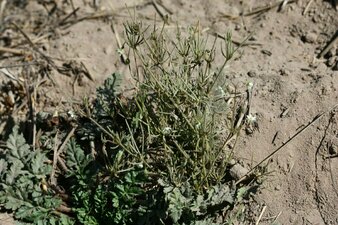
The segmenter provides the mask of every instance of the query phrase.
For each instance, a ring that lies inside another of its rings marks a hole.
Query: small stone
[[[262,53],[266,55],[270,56],[273,54],[269,51],[264,49],[260,51],[262,52]]]
[[[6,103],[10,105],[11,107],[14,106],[15,102],[15,97],[12,91],[10,90],[7,94]]]
[[[239,164],[235,164],[230,170],[229,173],[230,171],[230,176],[236,180],[238,180],[246,175],[249,171],[248,169],[244,167]]]
[[[231,159],[228,164],[231,166],[234,166],[236,164],[236,160],[235,159]]]
[[[250,77],[256,77],[257,75],[257,73],[253,70],[251,70],[246,74]]]
[[[257,41],[257,37],[254,35],[252,35],[249,39],[249,41]]]
[[[333,145],[330,145],[328,149],[329,150],[329,154],[334,155],[336,155],[338,152],[337,147]]]
[[[113,52],[113,50],[111,46],[107,46],[109,47],[103,47],[103,50],[104,54],[109,55]]]
[[[318,35],[314,32],[308,32],[307,34],[302,37],[302,41],[308,43],[315,43],[317,41]]]
[[[240,24],[236,24],[235,26],[235,30],[238,31],[241,29],[241,25]]]
[[[338,60],[336,63],[332,68],[333,71],[338,71]]]
[[[327,66],[323,63],[319,63],[316,69],[318,70],[316,71],[326,71],[327,70]]]
[[[334,47],[330,49],[324,56],[324,57],[328,59],[336,55],[336,48]]]
[[[316,23],[320,22],[320,18],[319,15],[313,15],[312,13],[311,18],[312,16],[312,20],[315,24]]]
[[[285,69],[283,68],[279,70],[281,76],[288,76],[289,74],[289,72]]]
[[[328,67],[331,67],[335,65],[338,60],[336,57],[333,57],[329,58],[326,64]]]
[[[279,185],[278,184],[275,188],[276,192],[277,191],[281,190],[281,186]]]
[[[41,47],[43,51],[48,52],[49,50],[49,46],[47,44],[43,44]]]
[[[245,130],[245,132],[248,136],[249,135],[253,134],[254,130],[251,128],[247,127]]]

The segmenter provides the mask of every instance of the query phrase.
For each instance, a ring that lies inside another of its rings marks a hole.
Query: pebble
[[[235,159],[231,159],[228,164],[231,166],[234,166],[236,164],[236,160]]]
[[[320,16],[318,15],[311,15],[312,19],[313,22],[316,23],[320,22]]]
[[[335,65],[338,60],[338,57],[330,57],[327,62],[328,63],[326,63],[328,67],[331,67]]]
[[[326,71],[327,67],[324,63],[319,63],[319,64],[316,69],[318,70],[316,71]]]
[[[332,68],[333,71],[338,71],[338,60],[336,63]]]
[[[309,43],[315,43],[318,37],[318,35],[314,32],[309,32],[304,36],[302,37],[302,41]]]
[[[11,106],[11,107],[14,106],[15,102],[15,97],[12,91],[10,90],[7,94],[7,100],[6,98],[7,102],[5,102]]]
[[[336,155],[338,152],[337,147],[333,145],[330,145],[328,149],[330,154],[332,155]]]
[[[272,54],[270,51],[266,50],[262,49],[264,50],[261,50],[262,53],[266,55],[271,56]]]
[[[229,173],[230,171],[230,176],[236,180],[238,180],[247,174],[249,171],[248,169],[244,167],[239,164],[235,164],[230,170]]]
[[[249,39],[249,41],[257,41],[258,40],[256,36],[254,35],[252,35]]]
[[[289,74],[289,72],[284,68],[283,68],[279,70],[280,75],[283,76],[288,76]]]
[[[241,29],[241,25],[240,24],[236,24],[235,26],[235,30],[238,31]]]
[[[104,47],[103,50],[104,54],[109,55],[113,52],[112,46],[107,46],[109,47]]]
[[[334,47],[330,49],[324,57],[326,58],[330,58],[336,55],[336,51],[337,51],[335,47]]]
[[[257,75],[257,73],[253,70],[251,70],[246,74],[250,77],[256,77]]]

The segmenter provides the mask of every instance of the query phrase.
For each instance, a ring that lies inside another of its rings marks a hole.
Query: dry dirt
[[[333,1],[291,1],[287,4],[252,14],[258,8],[272,5],[279,1],[259,0],[242,1],[234,0],[161,0],[167,11],[159,3],[160,10],[164,13],[172,12],[167,29],[172,29],[176,23],[184,27],[198,23],[206,32],[223,34],[230,29],[235,40],[240,41],[252,33],[248,46],[241,47],[241,56],[230,63],[226,73],[227,78],[234,83],[254,82],[254,92],[251,109],[258,119],[259,130],[249,135],[243,133],[238,148],[238,159],[249,169],[285,142],[300,129],[314,119],[319,113],[329,112],[291,141],[272,157],[268,166],[270,172],[258,194],[253,197],[252,212],[253,223],[266,224],[282,224],[305,225],[338,224],[338,109],[330,114],[329,110],[338,103],[338,41],[322,58],[317,57],[338,31],[338,14]],[[74,8],[80,7],[76,13],[60,24],[62,20],[73,11],[70,1],[57,1],[56,11],[50,13],[37,1],[28,1],[27,6],[24,0],[9,1],[1,0],[4,11],[0,13],[0,46],[17,50],[23,50],[34,54],[22,56],[21,52],[14,53],[6,49],[0,49],[0,66],[13,65],[24,62],[47,61],[41,54],[36,51],[10,22],[16,22],[34,43],[34,48],[38,49],[59,67],[67,68],[67,63],[75,61],[78,69],[83,62],[94,81],[88,79],[83,73],[78,76],[79,80],[74,83],[76,71],[67,70],[68,76],[47,65],[31,66],[30,72],[24,67],[8,68],[8,71],[16,77],[24,72],[32,76],[40,69],[47,69],[49,76],[41,85],[39,96],[40,109],[56,109],[61,110],[80,100],[85,96],[91,96],[102,82],[116,70],[126,74],[129,68],[122,64],[118,55],[116,38],[111,28],[112,21],[117,32],[123,40],[123,23],[133,14],[133,10],[125,10],[126,6],[136,6],[136,17],[148,24],[152,24],[154,16],[161,18],[150,1],[129,1],[107,0],[103,1],[73,0]],[[70,22],[88,15],[94,15],[103,10],[114,11],[109,17],[86,18],[75,23]],[[52,0],[43,0],[48,10],[53,7]],[[2,72],[0,78],[5,81],[9,80]],[[1,219],[0,224],[7,224],[5,220]],[[6,97],[8,93],[3,90],[2,95]],[[22,5],[14,8],[13,4]],[[95,1],[98,5],[93,7]]]

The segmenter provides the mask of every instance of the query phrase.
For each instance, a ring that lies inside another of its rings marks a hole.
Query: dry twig
[[[0,4],[0,22],[2,22],[3,13],[5,10],[7,2],[7,0],[2,0]]]
[[[0,54],[1,52],[6,53],[10,53],[16,55],[26,55],[29,53],[23,50],[10,48],[4,47],[2,47],[0,46]]]
[[[160,4],[155,0],[150,1],[152,2],[152,4],[157,12],[160,16],[164,22],[165,24],[169,24],[169,20],[167,15],[164,15],[164,14],[161,10],[158,5]],[[172,14],[171,11],[167,11],[169,10],[165,7],[163,7],[163,4],[160,5],[168,12]]]
[[[72,16],[74,15],[76,18],[76,13],[80,8],[81,7],[77,7],[77,8],[72,11],[72,12],[59,22],[59,26],[60,26],[64,25],[67,20]]]
[[[259,7],[255,9],[254,10],[249,12],[245,12],[240,15],[237,16],[221,13],[222,16],[233,20],[236,19],[237,19],[243,16],[250,16],[263,13],[268,11],[277,7],[280,7],[281,10],[286,4],[290,4],[295,2],[298,0],[292,0],[288,1],[284,0],[282,0],[277,2],[276,3],[261,7]]]
[[[255,225],[259,225],[260,222],[265,211],[267,207],[268,206],[264,206],[255,224]]]
[[[66,145],[69,141],[70,139],[73,135],[76,129],[76,127],[72,127],[71,131],[68,133],[65,139],[61,145],[57,148],[57,133],[56,133],[54,141],[54,149],[53,162],[53,166],[50,181],[51,185],[57,186],[55,175],[56,167],[57,163],[59,163],[59,164],[64,171],[67,172],[68,170],[68,169],[60,155],[63,151]]]
[[[46,55],[38,49],[32,41],[28,36],[19,26],[14,23],[12,23],[19,31],[25,38],[28,42],[32,49],[41,55],[43,59],[45,59],[51,66],[57,70],[58,69],[54,62],[52,61],[50,57]]]
[[[129,60],[128,58],[123,51],[123,46],[120,39],[118,32],[116,31],[112,20],[111,23],[111,29],[115,36],[119,51],[120,51],[119,54],[120,52],[121,61],[125,64],[129,64]]]
[[[320,58],[324,57],[327,53],[336,43],[338,39],[338,29],[326,46],[321,52],[318,56],[318,58]]]
[[[251,174],[252,175],[255,170],[261,165],[268,160],[284,147],[289,143],[295,138],[305,131],[306,129],[312,125],[322,117],[326,114],[333,111],[334,109],[338,107],[338,104],[337,104],[332,107],[332,108],[317,115],[306,125],[301,129],[293,135],[290,138],[271,153],[258,163],[245,175],[241,178],[235,183],[237,185],[248,178]]]
[[[247,41],[243,41],[245,42],[236,40],[234,40],[233,37],[231,41],[236,45],[245,46],[262,46],[262,44],[257,42]],[[225,36],[220,34],[221,33],[215,32],[211,32],[210,34],[217,37],[222,39],[225,40],[226,38]]]
[[[310,7],[311,3],[312,5],[313,0],[309,0],[309,1],[304,10],[302,14],[303,15],[305,15]]]
[[[318,209],[321,209],[320,204],[321,201],[319,200],[320,198],[318,185],[319,179],[319,172],[318,174],[319,167],[318,163],[319,153],[320,150],[323,145],[325,138],[326,138],[329,127],[332,121],[333,112],[331,115],[327,125],[326,125],[324,129],[324,133],[320,140],[320,141],[315,153],[315,162],[314,160],[315,168],[315,182],[314,186],[315,190],[315,197],[317,201],[316,202]],[[319,210],[320,215],[324,222],[325,215],[322,212],[322,210]]]

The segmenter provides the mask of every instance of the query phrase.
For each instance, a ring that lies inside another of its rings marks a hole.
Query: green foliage
[[[233,207],[241,202],[246,192],[226,181],[229,167],[228,163],[234,151],[227,149],[227,144],[236,138],[244,121],[235,121],[244,108],[240,97],[231,97],[230,85],[225,84],[220,87],[221,93],[215,88],[222,79],[223,70],[235,51],[231,41],[231,34],[227,35],[222,52],[225,61],[219,68],[215,67],[216,41],[209,43],[201,35],[197,27],[190,28],[187,35],[183,35],[178,29],[176,39],[170,42],[166,40],[164,30],[155,28],[149,32],[142,27],[142,23],[128,22],[126,28],[127,45],[134,60],[127,60],[136,67],[132,74],[137,84],[132,94],[126,96],[121,89],[122,74],[114,73],[97,92],[97,98],[94,103],[85,105],[82,115],[87,118],[78,132],[89,140],[102,143],[104,151],[98,153],[103,160],[102,166],[110,173],[109,178],[116,185],[115,177],[119,177],[118,183],[124,181],[123,186],[128,186],[124,179],[125,171],[130,172],[138,171],[140,167],[147,171],[147,185],[140,187],[142,191],[137,198],[147,199],[148,203],[144,207],[147,212],[158,208],[159,220],[155,223],[140,218],[149,218],[149,214],[133,213],[146,224],[176,224],[214,223],[217,216],[221,211]],[[116,199],[106,192],[102,199]],[[126,219],[131,212],[121,207]],[[131,224],[131,220],[120,221],[120,223]],[[121,218],[115,213],[115,218]],[[114,185],[111,190],[116,190]]]
[[[236,189],[223,184],[216,185],[208,189],[206,193],[195,196],[188,183],[186,183],[180,187],[174,187],[166,183],[162,180],[158,181],[164,188],[164,192],[166,200],[168,203],[168,212],[170,217],[175,224],[212,224],[213,218],[219,209],[223,209],[228,206],[233,205],[236,200]]]
[[[146,181],[145,170],[135,170],[122,172],[117,176],[110,176],[102,171],[98,171],[94,169],[95,166],[89,164],[95,163],[89,156],[85,156],[84,151],[75,142],[73,138],[68,144],[66,162],[70,169],[68,176],[74,183],[71,189],[71,193],[74,199],[74,209],[77,214],[78,221],[84,224],[136,224],[135,218],[139,218],[143,212],[142,208],[147,207],[142,205],[142,198],[144,195],[144,190],[142,187]]]
[[[66,225],[73,224],[70,218],[57,212],[57,208],[61,205],[61,200],[50,193],[45,192],[41,187],[42,182],[51,174],[51,166],[47,164],[47,158],[45,154],[39,150],[33,151],[26,142],[22,134],[19,134],[18,127],[15,127],[6,144],[5,153],[0,160],[0,204],[4,206],[4,208],[13,212],[15,218],[26,223],[24,224],[58,224]]]
[[[241,94],[231,92],[236,89],[225,82],[222,83],[225,65],[233,56],[235,52],[229,33],[222,43],[223,64],[218,67],[215,63],[217,38],[212,43],[203,38],[198,27],[191,27],[185,35],[178,28],[175,39],[169,39],[163,28],[142,28],[143,24],[133,21],[125,24],[126,36],[126,44],[129,48],[128,60],[135,83],[134,90],[127,95],[122,89],[124,78],[121,74],[115,73],[105,81],[103,86],[98,88],[95,102],[85,101],[79,112],[75,137],[69,140],[63,153],[59,154],[58,162],[64,160],[65,164],[57,169],[57,188],[41,188],[41,184],[45,184],[52,172],[47,160],[55,160],[56,143],[49,135],[56,131],[47,131],[39,140],[45,144],[34,152],[15,128],[7,141],[7,146],[0,162],[0,202],[5,208],[14,212],[14,217],[24,223],[39,224],[83,224],[98,225],[102,224],[143,225],[161,224],[176,225],[232,224],[240,217],[243,211],[242,201],[247,195],[250,186],[237,187],[229,174],[229,163],[234,153],[234,144],[232,149],[227,148],[229,143],[235,143],[244,122],[245,105]],[[63,204],[71,207],[67,215],[58,210]],[[68,131],[59,128],[60,136],[66,139]],[[42,149],[50,151],[45,153]]]

